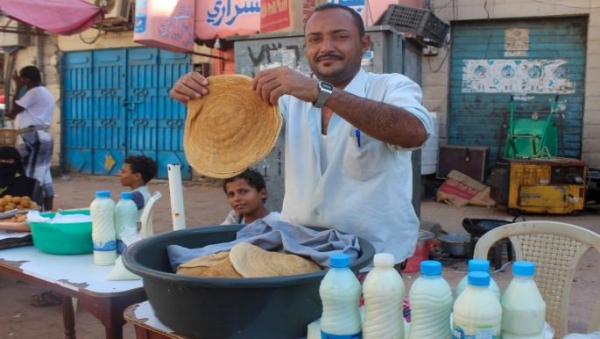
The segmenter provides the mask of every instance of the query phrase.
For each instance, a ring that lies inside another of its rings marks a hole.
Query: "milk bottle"
[[[434,261],[423,261],[420,265],[420,277],[415,280],[411,287],[409,294],[409,299],[411,307],[411,321],[408,339],[448,339],[452,338],[452,334],[450,326],[450,317],[453,301],[451,287],[442,276],[442,266],[440,262]]]
[[[341,253],[335,253],[330,256],[330,267],[320,284],[319,293],[322,301],[323,309],[321,320],[321,339],[361,339],[361,320],[359,310],[359,300],[361,292],[361,286],[355,275],[349,268],[350,259],[348,255]]]
[[[501,339],[502,308],[498,299],[494,294],[489,287],[490,277],[489,273],[485,272],[470,272],[468,275],[468,283],[467,287],[456,300],[453,307],[453,339]]]
[[[403,300],[406,293],[404,283],[401,276],[394,267],[394,255],[387,253],[379,253],[374,256],[374,268],[367,275],[363,284],[364,311],[363,336],[364,339],[379,339],[383,338],[392,339],[404,339]]]
[[[90,206],[90,214],[92,222],[93,257],[95,265],[114,265],[117,256],[116,251],[116,239],[114,223],[114,211],[115,203],[110,197],[110,191],[96,191],[95,197]]]
[[[468,263],[468,272],[478,271],[485,272],[489,273],[489,269],[490,265],[488,260],[482,259],[471,259]],[[466,274],[465,277],[460,281],[455,290],[455,301],[462,292],[463,292],[467,285],[468,284],[467,279],[468,279]],[[495,295],[500,299],[501,294],[498,286],[494,279],[490,277],[490,288]]]
[[[543,339],[544,335],[543,331],[544,327],[546,305],[539,291],[533,278],[535,270],[535,266],[534,262],[518,261],[513,264],[513,278],[506,289],[501,301],[503,311],[502,328],[502,335],[504,339]]]
[[[116,205],[114,213],[116,237],[117,253],[119,254],[123,252],[126,246],[122,239],[137,234],[138,207],[132,199],[132,192],[121,192],[121,198]]]

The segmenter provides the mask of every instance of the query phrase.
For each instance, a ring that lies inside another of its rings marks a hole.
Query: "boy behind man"
[[[122,185],[130,188],[133,192],[132,199],[136,204],[140,213],[151,196],[147,183],[157,175],[157,166],[156,162],[147,156],[139,155],[125,157],[124,163],[119,173],[119,178]]]
[[[222,225],[239,224],[249,224],[259,219],[263,219],[275,221],[280,219],[280,214],[277,212],[269,212],[264,206],[267,196],[266,185],[264,179],[260,173],[252,169],[248,169],[240,174],[224,180],[223,187],[229,204],[232,208]]]

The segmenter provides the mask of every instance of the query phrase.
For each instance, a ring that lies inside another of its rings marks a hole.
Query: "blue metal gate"
[[[191,67],[189,55],[169,52],[153,48],[132,48],[66,53],[64,57],[63,82],[64,97],[63,108],[63,145],[65,166],[71,171],[85,174],[116,175],[123,164],[123,160],[127,155],[143,154],[157,161],[159,168],[158,178],[164,178],[168,176],[166,165],[170,163],[180,163],[182,167],[182,178],[191,179],[191,168],[185,159],[183,151],[183,135],[185,123],[185,106],[174,102],[168,95],[169,89],[179,76],[189,71]]]
[[[530,118],[536,113],[542,120],[548,116],[554,97],[559,94],[559,111],[553,122],[558,130],[558,156],[579,158],[581,154],[582,120],[584,101],[584,78],[586,46],[587,17],[564,18],[508,20],[491,20],[472,22],[455,22],[452,26],[452,47],[451,82],[448,121],[448,142],[453,145],[490,146],[490,160],[491,164],[504,155],[504,142],[507,132],[510,96],[515,95],[515,119]]]

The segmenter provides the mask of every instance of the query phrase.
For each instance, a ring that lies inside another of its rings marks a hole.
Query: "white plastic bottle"
[[[361,286],[359,281],[349,267],[350,260],[348,255],[341,253],[335,253],[330,256],[330,267],[320,284],[319,292],[323,306],[323,310],[321,320],[321,339],[340,339],[344,338],[361,339],[361,320],[359,310],[359,300],[361,292]]]
[[[116,251],[116,239],[114,223],[114,213],[115,203],[110,197],[110,191],[96,191],[95,197],[90,206],[90,214],[92,221],[93,258],[96,265],[114,265],[117,256]]]
[[[504,339],[544,339],[544,328],[546,304],[541,295],[534,280],[535,266],[534,262],[522,261],[518,261],[513,264],[513,278],[506,289],[501,301],[503,310],[502,329],[502,335]]]
[[[468,283],[467,287],[456,300],[453,307],[453,339],[501,339],[502,308],[498,299],[494,294],[489,287],[490,275],[486,272],[470,272],[468,275]]]
[[[382,338],[395,339],[404,339],[403,302],[406,292],[405,286],[401,276],[394,268],[394,255],[387,253],[379,253],[374,256],[374,267],[367,275],[363,283],[364,312],[363,333],[363,339],[378,339]]]
[[[121,192],[121,198],[116,204],[114,213],[115,223],[116,239],[117,253],[121,254],[124,250],[126,246],[122,239],[137,234],[138,207],[132,199],[132,192]]]
[[[485,272],[489,273],[490,264],[488,260],[482,259],[472,259],[468,261],[468,272],[472,272],[476,271]],[[463,292],[469,282],[466,274],[465,277],[460,281],[456,287],[455,292],[455,301],[459,295]],[[490,288],[495,295],[500,299],[501,293],[499,287],[492,277],[490,277]]]
[[[410,288],[409,297],[411,309],[411,321],[408,339],[448,339],[452,338],[452,334],[450,324],[450,315],[452,311],[453,301],[451,288],[447,281],[442,277],[442,266],[440,262],[430,260],[421,262],[420,267],[420,277],[415,280]]]

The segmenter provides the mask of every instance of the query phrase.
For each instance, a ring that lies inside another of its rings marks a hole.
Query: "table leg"
[[[72,302],[72,298],[69,296],[62,296],[62,302],[63,320],[65,335],[65,339],[76,339],[75,330],[75,326],[74,311]]]
[[[134,293],[119,296],[105,297],[94,297],[90,295],[81,295],[79,301],[84,308],[101,321],[105,328],[106,339],[123,339],[123,331],[122,327],[126,322],[123,316],[124,310],[130,305],[146,300],[145,290],[140,289]]]

